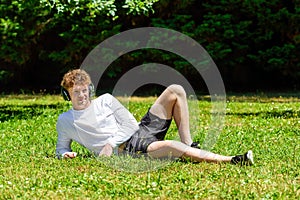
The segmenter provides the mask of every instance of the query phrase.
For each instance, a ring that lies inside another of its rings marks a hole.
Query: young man
[[[61,84],[64,97],[72,102],[72,109],[60,115],[57,122],[57,129],[58,135],[56,151],[58,157],[71,158],[76,157],[76,153],[71,151],[71,142],[76,141],[98,156],[109,156],[121,150],[131,153],[144,153],[152,157],[157,158],[169,157],[171,155],[176,158],[188,158],[196,162],[206,161],[207,162],[230,162],[234,164],[250,165],[253,164],[253,158],[252,151],[249,151],[243,155],[231,156],[226,156],[217,154],[199,149],[198,144],[192,141],[189,126],[189,117],[187,100],[185,91],[180,85],[171,85],[165,89],[148,111],[139,124],[137,122],[131,113],[115,98],[109,94],[102,95],[95,99],[91,100],[92,86],[91,80],[88,74],[84,70],[76,69],[65,74]],[[175,121],[181,141],[165,140],[164,139],[172,119]]]

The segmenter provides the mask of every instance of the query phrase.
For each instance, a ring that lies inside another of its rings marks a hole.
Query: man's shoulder
[[[68,111],[64,112],[59,115],[56,123],[57,130],[58,130],[62,128],[64,129],[64,127],[69,126],[71,123],[72,125],[72,122],[74,118],[73,114],[72,113],[72,109],[71,109]]]
[[[98,103],[101,102],[111,102],[113,98],[113,96],[112,95],[108,93],[105,93],[99,96],[95,99],[93,101]]]
[[[73,116],[72,111],[72,109],[69,110],[60,114],[58,118],[59,120],[68,119]]]
[[[108,93],[105,93],[101,95],[96,99],[100,98],[101,99],[105,99],[109,98],[110,99],[114,97],[112,95]]]

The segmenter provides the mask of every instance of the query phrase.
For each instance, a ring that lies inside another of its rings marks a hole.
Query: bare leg
[[[193,161],[198,162],[213,162],[217,163],[222,162],[230,162],[232,158],[232,156],[225,156],[206,151],[204,150],[193,148],[180,142],[176,141],[173,141],[168,140],[164,141],[158,141],[154,142],[149,145],[147,150],[150,156],[154,157],[155,158],[160,158],[169,157],[171,156],[177,158],[189,158]]]
[[[167,157],[171,156],[177,158],[189,158],[193,161],[199,162],[203,161],[210,162],[230,162],[233,156],[225,156],[199,149],[190,147],[192,141],[190,133],[189,120],[189,115],[186,94],[184,90],[181,86],[177,85],[171,85],[161,94],[150,109],[151,113],[163,119],[170,119],[173,117],[178,129],[179,134],[182,142],[166,140],[168,141],[157,141],[152,143],[148,146],[147,151],[149,155],[155,158],[160,158]]]
[[[155,115],[161,118],[162,119],[170,119],[173,117],[177,127],[181,140],[184,144],[191,145],[192,141],[191,134],[190,136],[189,117],[188,105],[187,103],[186,94],[182,86],[173,84],[168,87],[164,91],[158,98],[150,109],[150,112]]]

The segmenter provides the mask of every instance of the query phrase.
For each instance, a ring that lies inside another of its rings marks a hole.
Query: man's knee
[[[186,94],[185,90],[181,85],[175,84],[171,84],[173,85],[168,86],[168,89],[174,93],[179,96],[184,96],[185,98]]]

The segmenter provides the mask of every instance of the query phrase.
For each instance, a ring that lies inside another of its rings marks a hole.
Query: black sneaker
[[[248,152],[243,155],[239,155],[235,156],[231,159],[231,163],[237,165],[237,164],[244,165],[253,165],[254,163],[253,157],[253,153],[250,149]]]
[[[195,142],[194,141],[191,145],[191,147],[195,148],[200,149],[200,147],[199,143]]]

